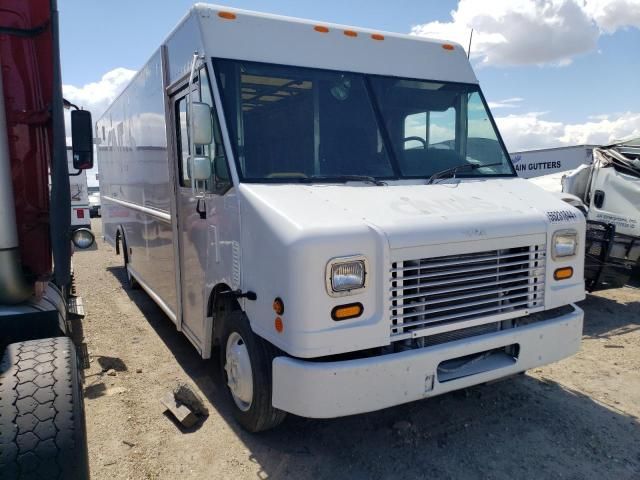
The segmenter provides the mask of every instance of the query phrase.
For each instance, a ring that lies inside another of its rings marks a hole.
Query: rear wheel
[[[124,268],[126,276],[127,282],[127,287],[130,289],[136,290],[141,288],[139,282],[135,278],[130,272],[128,267],[129,263],[129,252],[128,247],[126,241],[122,235],[122,241],[121,241],[123,253],[124,263]]]
[[[68,337],[58,337],[22,342],[9,345],[4,353],[0,367],[0,475],[3,480],[18,480],[42,478],[61,479],[88,479],[89,475],[84,411],[80,374],[75,347]]]
[[[270,344],[252,332],[246,315],[240,311],[234,311],[225,319],[220,351],[221,355],[222,377],[226,384],[226,390],[231,401],[234,417],[245,429],[251,432],[257,432],[270,429],[280,424],[286,418],[286,412],[276,409],[272,405],[272,362],[278,351]]]

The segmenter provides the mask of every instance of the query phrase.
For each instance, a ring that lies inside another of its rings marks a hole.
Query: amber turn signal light
[[[557,280],[562,280],[571,278],[573,274],[573,268],[571,267],[561,267],[563,268],[559,268],[554,271],[554,279]]]
[[[273,308],[274,312],[278,315],[283,315],[284,311],[284,305],[282,300],[280,297],[276,297],[273,302]]]
[[[360,303],[353,303],[351,304],[342,305],[334,307],[331,313],[332,320],[339,321],[359,317],[363,312],[363,305]]]
[[[276,317],[274,321],[274,326],[275,330],[279,333],[282,333],[284,329],[284,327],[282,319],[280,317]]]

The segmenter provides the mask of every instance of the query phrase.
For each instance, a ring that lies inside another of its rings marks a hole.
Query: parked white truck
[[[583,264],[586,220],[578,210],[516,175],[463,48],[451,43],[200,4],[193,7],[97,123],[104,236],[122,255],[131,286],[142,286],[206,359],[218,345],[225,380],[236,419],[250,432],[274,427],[289,412],[306,417],[327,418],[372,411],[501,378],[573,355],[580,346],[583,312],[572,303],[584,299]]]
[[[640,272],[640,139],[633,139],[593,149],[593,162],[571,170],[536,178],[530,180],[541,187],[558,194],[566,201],[578,206],[584,213],[587,219],[585,270],[586,288],[591,291],[612,288],[617,288],[626,284],[634,272]]]
[[[533,178],[570,170],[574,169],[583,164],[591,164],[593,161],[593,151],[598,145],[577,145],[513,152],[510,155],[511,160],[518,175],[523,178]]]
[[[78,170],[73,168],[73,164],[72,151],[71,147],[67,147],[67,152],[68,168],[70,173],[69,177],[71,201],[71,229],[74,230],[80,228],[91,228],[89,197],[88,191],[86,170]]]

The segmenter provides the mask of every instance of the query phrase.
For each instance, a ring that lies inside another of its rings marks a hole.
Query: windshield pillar
[[[463,159],[467,157],[468,120],[468,95],[462,93],[458,98],[456,109],[457,114],[456,117],[456,126],[455,147],[461,158]]]
[[[320,175],[321,171],[320,156],[320,92],[318,86],[314,84],[313,91],[313,106],[314,111],[313,126],[314,138],[313,143],[314,153],[314,175]]]

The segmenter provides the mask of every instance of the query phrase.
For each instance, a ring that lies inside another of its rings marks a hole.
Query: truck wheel
[[[127,263],[125,263],[125,268],[127,279],[127,287],[133,290],[138,290],[141,288],[139,283],[132,275],[127,267]]]
[[[235,418],[245,429],[251,432],[257,432],[270,429],[280,424],[286,418],[286,412],[276,409],[272,405],[272,362],[278,351],[270,344],[252,332],[246,315],[240,311],[234,311],[225,319],[220,351],[221,355],[222,377],[225,382]]]
[[[4,480],[43,479],[88,479],[89,475],[85,421],[81,381],[75,347],[68,337],[58,337],[15,343],[7,347],[0,363],[0,477]]]
[[[129,257],[128,248],[126,242],[123,237],[122,243],[124,262],[124,268],[127,280],[127,287],[133,290],[137,290],[141,288],[138,282],[129,271],[128,266],[129,261]]]

